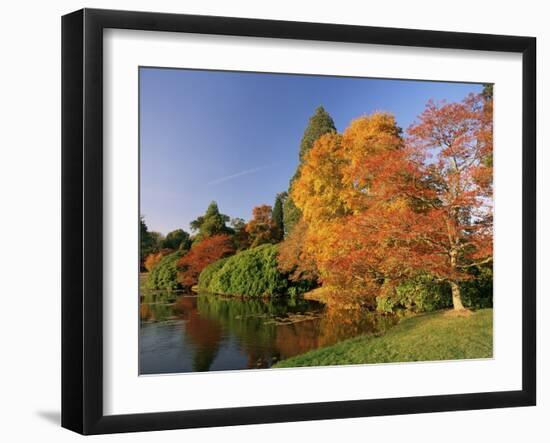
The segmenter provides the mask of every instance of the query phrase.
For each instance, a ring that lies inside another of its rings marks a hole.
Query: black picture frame
[[[536,38],[525,37],[325,24],[173,14],[83,9],[64,16],[62,20],[62,426],[83,434],[96,434],[311,420],[525,406],[536,405],[536,104]],[[103,149],[102,145],[103,131],[103,30],[108,28],[324,41],[507,52],[522,54],[523,73],[522,124],[523,187],[522,216],[522,390],[476,393],[298,404],[291,404],[122,415],[103,415],[102,273],[103,257]]]

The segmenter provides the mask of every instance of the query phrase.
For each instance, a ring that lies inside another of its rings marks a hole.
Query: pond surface
[[[266,300],[234,298],[228,298],[207,294],[174,296],[170,294],[145,294],[140,305],[140,374],[150,374],[269,368],[277,361],[362,334],[382,332],[396,322],[394,318],[356,310],[332,310],[317,302],[284,298]]]

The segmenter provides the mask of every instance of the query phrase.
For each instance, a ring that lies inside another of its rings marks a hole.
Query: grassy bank
[[[473,312],[470,316],[458,316],[450,314],[451,310],[415,316],[403,320],[381,337],[363,336],[347,340],[328,347],[319,349],[281,361],[274,367],[291,367],[373,363],[485,358],[492,358],[493,348],[493,309],[485,309]]]

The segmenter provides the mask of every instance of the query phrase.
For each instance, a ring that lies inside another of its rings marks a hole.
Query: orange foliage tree
[[[190,287],[197,284],[199,275],[206,266],[218,260],[234,253],[235,249],[231,237],[227,235],[223,234],[209,237],[197,243],[195,243],[187,254],[180,258],[177,264],[178,272],[178,281],[185,287]]]
[[[278,228],[272,217],[272,207],[269,205],[261,205],[253,208],[253,216],[246,226],[246,231],[248,234],[251,248],[268,243],[276,243],[280,237],[278,233]]]
[[[284,273],[289,275],[289,279],[293,281],[305,280],[314,281],[318,279],[318,273],[316,264],[314,258],[308,253],[304,246],[304,241],[308,230],[306,222],[301,219],[295,224],[293,229],[284,241],[279,245],[278,264],[279,269]]]
[[[410,128],[405,142],[392,115],[377,113],[357,119],[341,134],[328,134],[319,139],[308,154],[300,177],[293,187],[292,198],[302,213],[308,228],[304,236],[304,250],[314,258],[323,281],[346,291],[337,292],[370,299],[392,289],[397,283],[420,273],[428,273],[451,285],[454,309],[463,309],[458,282],[470,278],[467,268],[491,261],[492,252],[491,162],[486,161],[492,154],[492,120],[489,109],[478,96],[470,96],[461,103],[437,105],[430,103],[415,125]]]
[[[342,134],[327,134],[318,139],[307,155],[300,178],[294,184],[292,196],[296,204],[301,211],[308,228],[304,236],[304,255],[314,257],[321,279],[324,283],[338,288],[338,298],[359,296],[364,300],[365,296],[376,295],[382,262],[375,263],[375,255],[369,250],[374,246],[379,248],[385,244],[374,237],[364,238],[350,235],[351,226],[364,216],[367,210],[374,210],[374,199],[381,201],[390,194],[395,200],[396,189],[400,182],[394,175],[406,173],[403,157],[403,142],[393,116],[383,113],[376,113],[369,117],[365,116],[355,120]],[[380,257],[385,254],[380,250]]]
[[[173,250],[169,249],[161,249],[163,250],[149,254],[146,258],[144,262],[144,266],[149,273],[161,260],[161,259]]]
[[[408,129],[407,145],[419,159],[424,159],[423,172],[429,182],[430,198],[422,201],[425,207],[422,215],[426,224],[420,238],[429,250],[433,259],[429,264],[433,273],[451,285],[454,309],[463,309],[459,285],[460,281],[470,278],[470,274],[466,272],[469,268],[491,262],[493,251],[493,208],[492,181],[493,127],[492,98],[481,95],[471,95],[459,103],[437,104],[430,102],[415,124]]]

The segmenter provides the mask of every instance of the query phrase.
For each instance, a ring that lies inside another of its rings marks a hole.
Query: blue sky
[[[475,84],[276,74],[265,74],[154,68],[140,68],[140,210],[150,230],[166,233],[177,228],[189,229],[189,222],[204,213],[211,200],[217,201],[221,212],[233,217],[250,218],[253,207],[262,204],[272,204],[277,193],[286,190],[297,165],[299,144],[309,118],[317,106],[322,105],[332,117],[339,132],[343,131],[354,118],[377,111],[386,111],[394,114],[399,125],[405,130],[423,110],[428,99],[458,101],[469,93],[481,91],[482,85]]]

